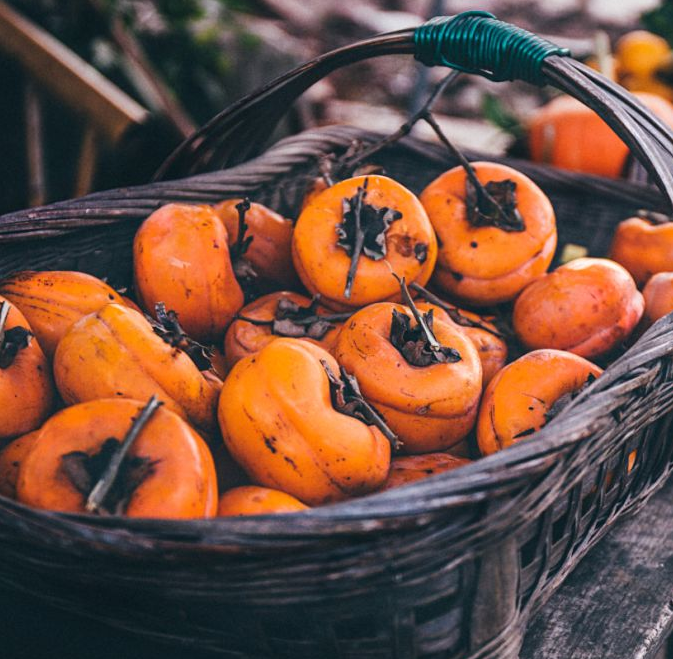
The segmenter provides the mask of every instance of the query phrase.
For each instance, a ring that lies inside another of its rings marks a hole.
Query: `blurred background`
[[[317,0],[0,0],[0,213],[81,195],[93,190],[147,182],[162,160],[192,131],[235,100],[308,58],[371,34],[416,25],[432,16],[480,8],[571,48],[573,55],[637,92],[656,96],[654,111],[673,123],[673,57],[673,0],[481,0],[360,0],[356,2]],[[611,152],[604,163],[584,163],[582,154],[565,154],[557,148],[564,130],[576,131],[563,144],[582,142],[582,131],[597,130],[591,119],[577,120],[576,108],[549,106],[554,91],[520,84],[494,84],[473,76],[465,76],[435,106],[438,120],[457,145],[492,154],[509,153],[604,175],[623,175],[624,163]],[[422,103],[432,85],[446,72],[439,69],[428,70],[407,58],[388,57],[349,67],[314,86],[290,112],[279,134],[289,134],[324,124],[348,123],[392,133]],[[417,134],[432,140],[431,132],[418,125]]]

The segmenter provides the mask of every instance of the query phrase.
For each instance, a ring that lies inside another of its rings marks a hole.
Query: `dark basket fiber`
[[[673,403],[673,317],[663,318],[555,419],[527,441],[461,469],[388,492],[295,515],[180,522],[65,515],[32,509],[0,496],[0,579],[6,588],[33,593],[52,605],[187,648],[209,649],[229,657],[308,659],[405,658],[441,659],[516,658],[527,620],[620,515],[637,510],[665,480],[673,462],[673,436],[670,431]],[[283,141],[258,158],[230,169],[174,181],[103,193],[0,217],[0,277],[19,269],[76,269],[107,277],[118,286],[131,284],[131,240],[140,220],[167,201],[208,202],[246,195],[292,216],[298,210],[306,181],[315,174],[318,155],[343,152],[355,138],[371,143],[377,135],[343,126],[311,131]],[[615,225],[640,207],[666,211],[669,201],[652,188],[568,173],[504,159],[533,178],[550,197],[557,213],[560,249],[569,242],[588,246],[592,255],[605,255]],[[375,156],[389,174],[416,192],[454,163],[440,147],[406,138]],[[628,457],[634,450],[637,458],[629,470]]]

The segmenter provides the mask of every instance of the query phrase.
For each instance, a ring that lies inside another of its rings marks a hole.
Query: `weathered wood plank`
[[[618,524],[587,556],[536,616],[529,628],[520,659],[653,659],[673,628],[673,479],[636,516]]]

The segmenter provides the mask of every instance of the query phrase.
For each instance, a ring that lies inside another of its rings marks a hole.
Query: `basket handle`
[[[261,152],[273,130],[288,108],[306,89],[336,69],[358,61],[389,54],[410,54],[428,66],[440,65],[499,81],[522,80],[540,86],[550,84],[576,98],[599,114],[625,142],[673,207],[673,133],[635,97],[615,83],[570,57],[569,51],[523,29],[497,19],[490,12],[468,11],[454,16],[437,17],[417,27],[384,34],[343,47],[316,58],[281,76],[264,87],[243,98],[219,114],[181,144],[160,167],[154,180],[175,178],[239,164]]]

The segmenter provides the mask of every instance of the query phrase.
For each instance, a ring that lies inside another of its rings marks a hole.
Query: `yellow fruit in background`
[[[668,43],[664,38],[644,30],[636,30],[626,34],[619,39],[615,47],[619,76],[633,76],[638,79],[652,76],[655,70],[668,55],[671,49]]]

